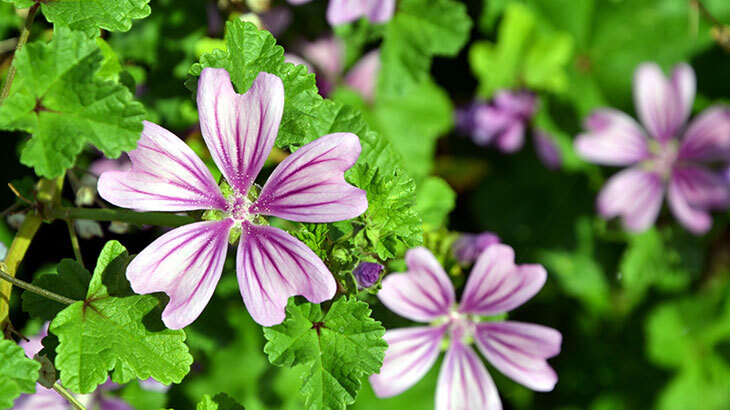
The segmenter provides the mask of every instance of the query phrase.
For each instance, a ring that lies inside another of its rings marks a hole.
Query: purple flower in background
[[[660,211],[663,198],[666,191],[670,210],[684,227],[697,235],[708,231],[712,224],[710,210],[727,208],[730,198],[730,192],[721,175],[707,167],[708,163],[730,159],[730,110],[723,106],[710,106],[685,127],[695,97],[696,81],[693,69],[687,64],[676,65],[670,78],[666,78],[657,64],[645,62],[636,69],[634,77],[634,103],[643,128],[627,114],[611,108],[601,108],[592,113],[585,122],[586,133],[579,135],[575,142],[576,151],[586,160],[598,164],[629,167],[610,178],[597,197],[598,212],[605,218],[621,216],[625,227],[631,231],[642,231],[653,225]]]
[[[327,19],[330,25],[342,25],[357,20],[362,17],[366,17],[371,23],[383,23],[389,21],[393,16],[395,9],[395,0],[330,0],[328,5],[327,14]],[[290,4],[298,5],[310,2],[312,0],[289,0]]]
[[[378,263],[368,262],[362,262],[353,270],[353,274],[357,282],[359,287],[362,289],[368,288],[372,286],[377,282],[380,277],[380,275],[384,268],[384,266]]]
[[[300,48],[302,57],[289,53],[285,54],[286,61],[297,65],[302,64],[308,67],[309,71],[317,74],[317,86],[321,94],[326,97],[333,91],[337,84],[342,83],[360,93],[368,103],[374,99],[376,79],[380,68],[380,55],[377,49],[367,53],[355,64],[343,78],[344,64],[344,46],[338,38],[330,36],[311,42],[304,43]]]
[[[487,248],[479,257],[467,281],[460,305],[455,305],[455,291],[446,273],[432,254],[425,248],[412,249],[406,253],[407,273],[387,275],[377,296],[392,311],[406,318],[431,325],[391,330],[386,331],[385,338],[389,345],[380,373],[369,378],[377,397],[389,397],[402,393],[422,378],[435,363],[445,337],[449,338],[448,349],[440,370],[436,394],[436,409],[484,409],[497,410],[502,408],[498,392],[484,365],[469,344],[472,338],[481,352],[493,366],[512,379],[535,391],[551,391],[557,381],[557,375],[545,360],[559,354],[562,337],[558,331],[540,325],[510,321],[480,321],[478,316],[491,316],[503,314],[521,305],[535,295],[545,283],[547,274],[541,265],[514,265],[514,251],[509,246],[497,244]]]
[[[518,151],[524,146],[524,136],[527,128],[537,108],[537,97],[534,93],[527,91],[521,91],[499,90],[490,103],[477,102],[456,111],[456,128],[465,134],[470,135],[475,144],[487,147],[492,146],[505,153],[513,153]],[[532,132],[536,153],[547,168],[553,169],[559,168],[562,162],[561,154],[551,136],[543,130],[536,129]]]
[[[14,402],[13,410],[69,410],[73,409],[72,405],[64,398],[55,391],[47,388],[37,382],[35,394],[23,394]],[[75,396],[87,409],[112,410],[131,410],[134,408],[122,400],[122,399],[104,394],[104,392],[115,390],[121,387],[121,386],[108,380],[107,382],[99,386],[93,393]],[[29,358],[32,358],[43,349],[42,340],[48,333],[48,322],[46,322],[42,328],[38,335],[31,337],[18,343]]]
[[[128,266],[127,277],[136,293],[165,292],[171,299],[161,316],[168,328],[181,328],[195,321],[209,301],[222,272],[232,229],[240,230],[237,258],[237,273],[243,301],[254,320],[266,327],[283,322],[288,297],[301,294],[312,303],[319,303],[333,297],[336,290],[335,281],[328,269],[312,250],[283,230],[262,224],[260,215],[275,216],[294,221],[318,223],[345,220],[361,215],[367,208],[366,192],[345,182],[344,174],[357,160],[361,149],[358,136],[348,133],[337,133],[324,136],[304,146],[288,157],[273,171],[257,198],[249,197],[249,191],[274,145],[284,107],[284,87],[279,77],[261,72],[245,94],[237,94],[233,89],[228,72],[223,69],[205,68],[200,76],[197,97],[202,135],[214,160],[231,188],[231,195],[224,196],[206,166],[185,143],[160,126],[146,122],[137,149],[129,153],[132,163],[131,170],[105,172],[100,178],[98,190],[103,199],[122,207],[153,211],[215,210],[223,216],[222,220],[197,222],[173,230],[161,236],[141,252]]]
[[[452,250],[456,259],[463,264],[468,264],[473,263],[482,252],[488,247],[500,242],[500,238],[495,234],[491,232],[484,232],[480,234],[463,234],[456,240],[452,246]]]

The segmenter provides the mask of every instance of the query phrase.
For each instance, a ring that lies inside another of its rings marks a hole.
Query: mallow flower
[[[330,0],[328,6],[326,14],[328,23],[332,25],[339,25],[346,24],[359,19],[365,16],[371,23],[383,23],[389,21],[393,16],[395,9],[395,0]],[[313,0],[289,0],[290,4],[298,5],[308,3]]]
[[[515,91],[503,89],[497,92],[492,100],[488,102],[475,102],[456,111],[456,127],[461,132],[470,136],[475,144],[486,147],[494,147],[505,153],[513,153],[522,149],[525,139],[525,134],[532,118],[537,110],[538,100],[536,95],[529,91]],[[539,128],[534,128],[532,133],[534,147],[539,159],[548,169],[558,169],[562,163],[562,157],[551,135]]]
[[[275,75],[261,72],[245,94],[237,94],[233,89],[228,72],[224,69],[204,68],[199,79],[197,101],[202,135],[214,161],[225,179],[224,194],[204,164],[185,143],[160,126],[146,121],[137,148],[129,153],[132,165],[128,171],[109,171],[102,174],[98,186],[99,196],[118,206],[147,211],[171,211],[210,210],[211,219],[179,227],[161,236],[146,248],[129,264],[126,275],[136,293],[165,292],[170,298],[161,318],[169,328],[180,329],[196,320],[210,299],[222,272],[230,238],[240,235],[236,260],[239,285],[244,303],[255,321],[266,327],[281,323],[285,317],[285,307],[289,296],[302,295],[311,302],[319,303],[333,297],[336,290],[335,280],[320,258],[303,243],[283,230],[268,225],[262,216],[274,216],[294,221],[318,223],[345,220],[361,215],[368,207],[365,191],[349,185],[344,178],[344,172],[356,162],[361,150],[358,137],[350,133],[329,134],[303,146],[280,163],[258,194],[254,182],[274,144],[283,112],[284,90],[282,81]]]
[[[499,236],[491,232],[486,231],[478,234],[471,234],[467,233],[461,234],[457,240],[452,244],[452,251],[456,259],[462,264],[470,264],[476,261],[477,257],[488,247],[501,242]]]
[[[389,309],[403,317],[431,325],[387,330],[384,336],[389,345],[380,373],[370,376],[370,382],[376,395],[382,398],[397,395],[408,389],[421,379],[435,363],[445,339],[448,345],[438,378],[435,402],[437,410],[457,409],[498,410],[503,407],[493,381],[481,360],[470,345],[472,341],[491,364],[507,376],[529,388],[538,391],[551,391],[557,381],[557,375],[545,360],[560,353],[562,337],[558,331],[544,326],[520,322],[499,320],[499,316],[521,305],[535,295],[545,283],[547,274],[542,265],[515,265],[513,248],[502,244],[494,244],[486,249],[479,257],[467,281],[460,304],[455,304],[455,291],[449,278],[434,256],[425,248],[410,249],[406,254],[407,272],[387,275],[377,296]],[[491,316],[491,320],[482,320],[481,316]]]
[[[670,78],[665,77],[657,63],[644,63],[637,68],[634,75],[634,103],[643,128],[627,114],[611,108],[600,108],[593,112],[585,122],[586,132],[578,136],[575,142],[576,152],[588,161],[598,164],[629,167],[611,177],[597,196],[597,210],[606,219],[620,216],[626,229],[632,231],[642,231],[653,225],[660,211],[665,192],[670,210],[682,225],[694,234],[701,234],[709,230],[712,224],[710,210],[728,208],[730,194],[720,172],[708,167],[710,163],[730,159],[730,109],[719,105],[709,107],[687,125],[697,88],[694,70],[687,64],[676,65]]]

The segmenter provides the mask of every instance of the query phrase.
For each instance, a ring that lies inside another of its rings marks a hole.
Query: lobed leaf
[[[23,393],[34,393],[36,384],[39,377],[39,372],[41,364],[27,357],[22,348],[10,340],[4,339],[0,341],[0,408],[9,408],[13,406],[13,401]]]

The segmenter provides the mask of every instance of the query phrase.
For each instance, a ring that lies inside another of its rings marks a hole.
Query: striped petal
[[[691,160],[704,162],[730,159],[730,108],[723,106],[713,106],[704,111],[690,123],[680,146],[678,153],[678,158],[682,160]]]
[[[684,167],[675,169],[672,173],[668,189],[668,201],[670,209],[680,223],[693,233],[702,234],[708,231],[712,225],[712,218],[709,212],[710,209],[726,209],[730,200],[730,192],[728,192],[728,186],[721,176],[699,167]]]
[[[534,391],[551,391],[557,382],[558,377],[554,370],[548,365],[546,359],[557,355],[560,351],[562,336],[557,330],[539,325],[526,323],[506,321],[507,322],[490,322],[477,324],[474,336],[477,346],[490,363],[504,374]]]
[[[649,157],[650,153],[647,139],[639,125],[629,115],[614,109],[605,108],[594,111],[587,119],[584,125],[588,132],[579,135],[575,141],[575,149],[582,158],[593,163],[616,166],[631,165]]]
[[[245,195],[261,169],[273,146],[279,127],[284,107],[284,89],[282,81],[275,75],[263,72],[259,74],[248,91],[243,94],[237,94],[234,90],[228,73],[225,69],[205,68],[201,73],[198,85],[197,101],[202,135],[215,162],[231,186],[241,194]]]
[[[122,207],[147,211],[182,211],[202,209],[225,209],[226,203],[211,173],[198,156],[181,140],[165,129],[153,123],[145,121],[143,130],[136,149],[128,153],[132,163],[131,169],[124,171],[107,171],[102,173],[99,179],[97,188],[100,196],[112,204]]]
[[[442,364],[438,380],[435,410],[502,410],[502,405],[496,387],[491,377],[483,364],[472,348],[460,342],[452,342]]]
[[[392,311],[403,317],[419,322],[429,322],[435,319],[448,314],[455,301],[454,288],[446,273],[431,252],[425,248],[420,247],[409,250],[406,254],[405,259],[408,269],[406,273],[394,273],[386,276],[382,281],[382,288],[377,295],[381,301],[385,305]]]
[[[212,295],[221,275],[227,251],[229,233],[233,223],[230,219],[219,221],[197,222],[173,230],[161,236],[134,258],[127,268],[126,276],[135,292],[142,294],[157,292],[165,292],[171,298],[162,314],[162,320],[168,328],[175,329],[183,328],[194,321],[204,309]]]
[[[642,231],[653,225],[661,208],[664,189],[662,179],[658,174],[637,167],[622,170],[610,178],[604,186],[598,196],[597,203],[598,212],[605,218],[622,217],[625,228],[630,231]]]
[[[237,271],[240,289],[245,305],[255,321],[264,326],[271,326],[281,323],[285,317],[285,308],[290,296],[301,295],[313,303],[320,303],[330,299],[335,295],[336,285],[334,278],[322,261],[312,250],[283,230],[268,226],[245,225],[239,243],[237,258]]]
[[[366,192],[347,183],[344,178],[344,172],[356,162],[361,150],[359,139],[356,135],[349,133],[337,133],[324,136],[304,146],[288,157],[276,168],[267,181],[255,203],[250,207],[250,212],[265,215],[271,215],[298,222],[332,222],[353,218],[365,212],[368,206]]]
[[[637,112],[642,123],[652,136],[659,141],[665,142],[675,137],[688,118],[695,95],[696,81],[694,73],[691,67],[685,64],[681,64],[676,67],[671,79],[665,77],[660,67],[654,63],[644,63],[639,66],[635,72],[634,79],[634,99]]]
[[[547,273],[541,265],[531,264],[515,265],[513,248],[503,244],[494,244],[486,249],[478,258],[467,281],[462,298],[459,311],[465,313],[484,315],[494,315],[509,311],[521,305],[535,295],[543,286],[547,277]]]
[[[389,345],[379,374],[373,374],[369,379],[376,396],[382,398],[394,396],[406,391],[420,380],[431,369],[439,354],[443,337],[447,327],[442,326],[438,327],[418,327],[390,330],[386,331],[384,338]]]

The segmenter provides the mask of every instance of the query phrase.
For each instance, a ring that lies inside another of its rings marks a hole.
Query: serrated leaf
[[[381,366],[387,344],[382,338],[385,330],[378,322],[370,318],[370,309],[366,303],[353,299],[342,297],[334,302],[326,315],[319,305],[308,303],[297,304],[292,299],[287,307],[287,318],[282,324],[264,329],[264,334],[268,341],[264,349],[272,363],[278,366],[295,366],[301,364],[309,367],[303,378],[303,383],[300,390],[306,398],[306,407],[312,409],[344,409],[346,405],[354,402],[361,385],[360,378],[378,371]]]
[[[56,269],[57,273],[47,273],[40,276],[33,280],[32,284],[41,288],[53,291],[55,293],[69,298],[73,300],[83,300],[86,296],[91,278],[91,274],[79,264],[75,261],[70,259],[63,259],[58,265]],[[62,310],[68,306],[32,292],[28,291],[24,291],[22,295],[22,307],[24,311],[28,312],[30,316],[40,318],[44,320],[50,321]]]
[[[40,364],[26,356],[22,348],[10,340],[4,339],[0,341],[0,408],[9,408],[13,406],[13,401],[23,393],[34,393],[36,382],[39,376]]]
[[[454,208],[456,204],[456,194],[446,181],[438,177],[427,177],[419,186],[416,193],[416,209],[422,219],[424,224],[437,228],[446,223],[448,215]]]
[[[99,35],[99,28],[109,31],[127,31],[131,28],[133,20],[145,18],[150,14],[151,10],[148,4],[150,0],[97,0],[91,1],[67,0],[42,2],[42,11],[47,20],[58,26],[67,27],[73,30],[85,32],[89,36]]]
[[[114,287],[107,282],[105,275],[114,270],[112,265],[125,263],[126,250],[113,240],[105,246],[100,256],[85,300],[71,305],[58,314],[50,326],[50,331],[59,337],[55,366],[61,373],[60,377],[64,386],[78,393],[88,393],[107,380],[109,370],[114,370],[112,381],[125,384],[134,378],[144,380],[152,377],[163,384],[178,383],[188,373],[193,360],[184,342],[186,334],[181,330],[164,329],[161,324],[148,322],[148,319],[158,319],[148,315],[158,304],[158,300],[152,296],[113,297],[109,293]]]
[[[134,101],[131,93],[123,85],[95,77],[103,58],[101,51],[93,39],[87,39],[81,32],[73,32],[66,29],[57,29],[51,43],[29,43],[16,55],[14,62],[17,72],[8,97],[0,107],[0,128],[7,130],[21,130],[31,133],[32,137],[21,151],[21,163],[34,168],[38,175],[49,178],[58,176],[73,164],[76,156],[89,141],[110,158],[117,158],[122,152],[134,149],[140,136],[145,112],[142,104]]]
[[[399,95],[407,91],[410,87],[419,83],[428,77],[432,58],[436,56],[455,56],[467,41],[472,24],[465,5],[455,0],[403,0],[398,3],[398,12],[388,24],[381,49],[381,67],[378,83],[378,97],[389,95]]]
[[[189,71],[189,78],[185,85],[195,93],[197,89],[197,78],[205,67],[225,68],[230,74],[232,82],[238,93],[245,93],[261,71],[277,75],[283,82],[286,96],[283,115],[276,143],[280,147],[286,147],[299,143],[303,135],[308,133],[313,111],[322,100],[318,93],[313,74],[309,74],[306,67],[302,65],[298,66],[285,62],[284,49],[276,44],[274,37],[267,31],[258,29],[254,24],[237,20],[226,23],[226,51],[218,50],[202,55],[199,63],[194,64]]]
[[[415,210],[415,183],[400,165],[401,157],[384,138],[370,129],[363,119],[361,113],[350,107],[326,99],[319,107],[309,136],[304,142],[312,141],[319,136],[336,132],[352,132],[360,137],[362,152],[355,166],[346,173],[347,181],[367,191],[369,209],[359,218],[365,222],[365,232],[379,256],[383,259],[394,257],[398,246],[409,248],[422,244],[422,226],[420,218]]]
[[[245,408],[228,395],[224,393],[220,393],[212,397],[205,395],[202,400],[202,401],[197,404],[196,410],[245,410]]]

